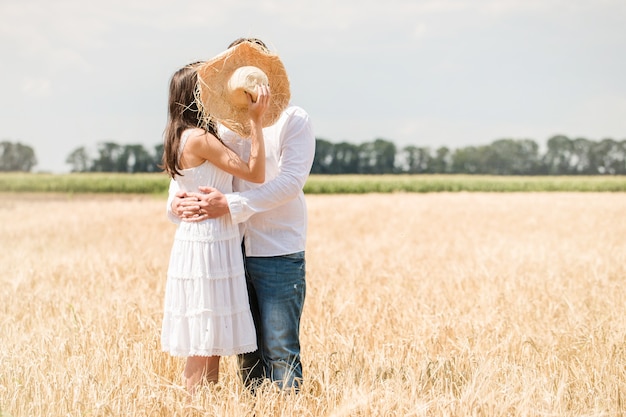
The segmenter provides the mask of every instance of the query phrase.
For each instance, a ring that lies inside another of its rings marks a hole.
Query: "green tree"
[[[135,144],[133,145],[124,145],[123,150],[119,156],[118,167],[123,168],[123,172],[133,173],[144,172],[151,172],[154,158],[141,144]]]
[[[37,163],[37,160],[33,148],[20,142],[14,143],[8,141],[0,142],[0,171],[9,171],[30,172]]]
[[[124,151],[123,147],[116,143],[112,142],[104,142],[99,144],[98,151],[99,154],[98,159],[94,160],[92,165],[91,170],[95,172],[126,172],[127,166],[127,161],[123,160],[122,157]]]
[[[163,169],[161,167],[164,150],[164,146],[162,143],[157,145],[154,148],[153,160],[152,165],[151,172],[159,172]]]
[[[550,138],[547,142],[547,150],[544,156],[543,161],[547,174],[562,175],[572,174],[572,168],[575,164],[574,157],[574,153],[572,141],[567,137],[563,135],[558,135]]]
[[[369,142],[362,144],[359,148],[359,173],[368,174],[386,174],[396,172],[395,163],[396,151],[396,147],[394,143],[383,139],[377,139],[373,142]]]
[[[71,166],[71,172],[87,172],[91,170],[91,165],[92,161],[88,153],[84,147],[79,147],[70,153],[67,157],[65,162]]]
[[[594,162],[596,168],[596,172],[600,174],[622,175],[626,174],[626,140],[619,142],[609,138],[593,144],[591,152],[591,158]]]
[[[413,146],[412,144],[401,149],[398,159],[398,167],[400,171],[411,174],[428,173],[432,169],[431,165],[433,157],[429,148]]]
[[[334,157],[334,145],[330,142],[326,140],[320,138],[316,138],[315,152],[312,166],[311,173],[316,174],[332,174],[332,168]]]
[[[438,173],[440,174],[453,172],[452,171],[453,155],[451,150],[447,147],[443,146],[438,148],[435,152],[434,158],[432,160],[431,166],[432,168],[430,172],[433,173]]]
[[[331,167],[331,173],[336,174],[354,174],[358,173],[359,165],[359,146],[346,142],[341,142],[334,145],[333,161]]]
[[[594,142],[584,138],[577,138],[571,142],[572,146],[572,155],[570,171],[573,173],[586,175],[597,174],[598,170],[593,155]]]
[[[538,146],[535,142],[529,139],[516,140],[512,139],[501,139],[495,141],[491,144],[482,150],[485,154],[484,161],[485,166],[481,173],[496,175],[529,175],[537,172],[540,162]]]
[[[451,153],[451,173],[468,174],[480,174],[485,172],[487,154],[484,146],[477,147],[475,146],[469,146],[456,149]]]

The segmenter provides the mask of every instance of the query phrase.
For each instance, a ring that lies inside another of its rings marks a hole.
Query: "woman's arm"
[[[265,147],[262,128],[262,117],[269,106],[270,96],[269,86],[257,86],[257,102],[252,102],[248,94],[249,106],[249,114],[251,126],[251,148],[249,160],[244,162],[236,153],[226,146],[214,136],[208,133],[190,138],[187,145],[189,151],[195,156],[210,162],[219,168],[239,178],[252,182],[261,183],[265,182]]]

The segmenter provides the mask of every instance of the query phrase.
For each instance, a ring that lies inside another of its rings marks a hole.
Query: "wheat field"
[[[223,358],[220,384],[203,388],[195,399],[188,399],[180,380],[183,361],[161,353],[159,342],[165,274],[175,227],[166,220],[164,197],[30,194],[0,194],[1,287],[0,310],[0,416],[605,416],[626,414],[626,288],[626,193],[440,193],[430,194],[308,195],[307,296],[302,326],[305,385],[300,395],[276,392],[268,383],[255,397],[248,393],[237,378],[234,358]]]

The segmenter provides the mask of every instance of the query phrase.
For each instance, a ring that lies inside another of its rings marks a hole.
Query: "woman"
[[[219,378],[219,360],[221,356],[251,352],[257,349],[254,325],[247,296],[238,226],[225,217],[197,222],[181,222],[177,228],[171,253],[165,295],[164,315],[161,340],[163,350],[173,355],[187,358],[183,375],[188,392],[193,393],[202,381],[217,382]],[[268,85],[257,85],[255,92],[247,92],[249,122],[251,127],[251,154],[246,163],[218,139],[214,121],[201,116],[196,104],[197,70],[200,63],[184,67],[175,73],[170,82],[167,126],[165,130],[163,164],[166,171],[182,190],[193,191],[208,184],[225,192],[232,191],[232,176],[259,183],[265,179],[265,151],[262,129],[262,119],[270,103],[270,91]]]

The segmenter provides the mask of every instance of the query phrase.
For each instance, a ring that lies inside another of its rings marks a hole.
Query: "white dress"
[[[244,272],[241,242],[238,226],[231,223],[229,215],[196,223],[181,222],[176,231],[168,268],[161,339],[162,350],[176,356],[224,356],[250,352],[257,350],[255,330],[249,304]],[[199,186],[211,186],[226,194],[232,191],[232,176],[206,161],[201,165],[180,171],[182,175],[175,178],[183,191],[197,191]],[[181,139],[181,152],[184,147],[190,131],[185,131]]]

